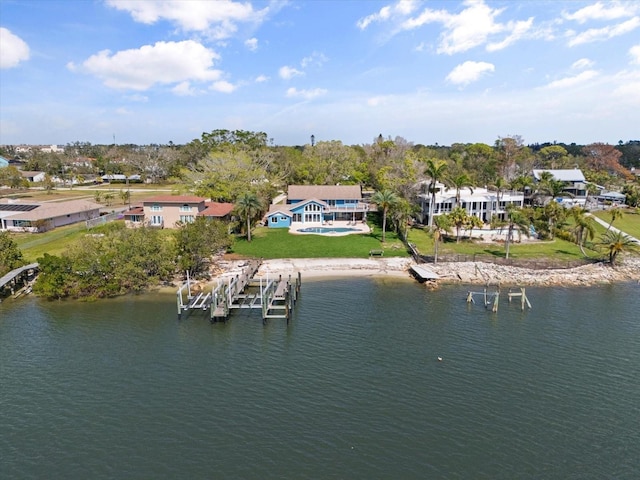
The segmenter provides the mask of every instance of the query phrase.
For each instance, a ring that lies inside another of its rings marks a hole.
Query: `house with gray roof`
[[[286,203],[272,204],[266,216],[266,221],[269,228],[281,228],[327,225],[342,221],[347,223],[364,222],[370,207],[369,203],[363,201],[361,187],[357,185],[290,185],[288,189]]]
[[[50,230],[54,228],[96,218],[100,215],[101,205],[89,200],[81,199],[41,203],[16,199],[0,199],[0,230],[35,233]]]
[[[567,206],[580,205],[584,206],[587,198],[587,184],[589,183],[580,169],[576,168],[572,169],[534,169],[533,174],[535,181],[538,182],[541,180],[543,172],[548,172],[552,175],[554,180],[560,181],[564,183],[563,191],[569,194],[572,198],[556,198],[557,201]]]

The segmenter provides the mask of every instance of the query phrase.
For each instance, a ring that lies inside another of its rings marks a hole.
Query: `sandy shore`
[[[542,286],[561,285],[591,285],[635,281],[640,281],[640,256],[623,258],[621,264],[613,268],[604,264],[594,264],[568,269],[535,270],[484,263],[463,262],[428,264],[423,265],[441,277],[438,283],[500,284],[509,285],[538,285]],[[373,277],[382,276],[404,278],[410,278],[409,269],[415,264],[411,258],[390,258],[360,259],[290,259],[264,260],[258,271],[258,276],[296,275],[299,271],[304,279],[313,279],[339,277]],[[241,261],[225,262],[222,266],[225,272],[223,276],[236,274],[244,263]]]

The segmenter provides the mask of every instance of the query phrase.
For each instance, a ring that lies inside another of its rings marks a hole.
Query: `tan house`
[[[5,230],[23,232],[40,232],[50,230],[54,228],[84,221],[99,217],[101,205],[91,201],[82,199],[55,202],[41,203],[12,199],[0,199],[0,230]]]
[[[183,195],[162,195],[149,198],[143,201],[141,206],[136,206],[124,213],[125,222],[130,228],[145,225],[160,228],[176,228],[178,223],[191,223],[199,216],[215,219],[230,219],[234,206],[230,203],[211,202],[202,197]]]

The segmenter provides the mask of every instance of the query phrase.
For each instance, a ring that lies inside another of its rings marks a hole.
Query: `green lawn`
[[[377,229],[371,234],[354,234],[337,237],[318,235],[298,235],[290,234],[287,229],[271,229],[264,227],[255,229],[250,243],[244,238],[238,238],[232,248],[232,253],[245,256],[269,259],[282,258],[368,258],[370,250],[384,250],[384,256],[409,256],[405,247],[393,232],[386,232],[386,242],[382,245],[381,238],[381,229]]]
[[[70,247],[69,245],[80,239],[89,232],[86,228],[84,222],[80,223],[57,228],[48,232],[35,234],[27,233],[13,234],[12,236],[22,253],[26,261],[30,262],[34,262],[40,257],[47,253],[54,255],[59,255]]]
[[[578,246],[571,242],[557,238],[551,241],[545,241],[525,243],[513,243],[510,247],[510,258],[519,259],[551,259],[571,261],[584,258]],[[439,244],[439,255],[488,255],[498,257],[506,257],[504,244],[463,241],[456,243],[454,238],[449,238]],[[410,230],[408,237],[410,242],[415,244],[421,254],[430,256],[434,254],[433,236],[424,229],[415,228]],[[601,257],[599,253],[586,249],[590,257],[597,258]]]
[[[624,209],[622,217],[615,220],[612,226],[628,234],[637,238],[640,238],[640,214],[636,213],[636,211],[629,209]],[[594,215],[608,223],[611,221],[611,216],[609,212],[605,210],[606,211],[601,211],[593,212]]]

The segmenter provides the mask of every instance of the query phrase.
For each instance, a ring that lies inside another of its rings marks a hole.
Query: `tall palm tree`
[[[442,237],[443,232],[449,231],[451,227],[451,221],[449,215],[440,215],[434,218],[435,229],[433,230],[434,236],[434,263],[437,263],[438,259],[438,246],[440,241]]]
[[[426,162],[425,174],[430,177],[429,190],[431,194],[431,198],[429,206],[429,214],[428,225],[431,229],[433,225],[433,219],[435,208],[436,186],[437,182],[443,179],[447,166],[446,161],[434,158],[429,158]]]
[[[253,219],[262,209],[262,203],[258,197],[254,192],[249,191],[242,194],[236,201],[235,208],[238,214],[242,217],[246,219],[247,233],[247,241],[251,243],[251,223]]]
[[[472,195],[473,193],[473,183],[470,177],[465,173],[461,173],[463,174],[458,175],[450,180],[450,185],[455,188],[456,194],[456,206],[459,206],[461,202],[461,190],[466,187],[468,187]]]
[[[389,209],[396,205],[399,201],[398,197],[393,191],[386,189],[388,190],[379,191],[375,192],[371,199],[372,203],[376,204],[380,208],[382,208],[383,212],[383,221],[382,242],[385,243],[387,212],[388,214]]]
[[[620,231],[615,232],[613,231],[607,231],[602,236],[602,241],[598,242],[608,250],[609,262],[612,266],[615,266],[615,262],[618,254],[627,251],[637,251],[640,247],[630,236]]]
[[[519,236],[523,234],[529,238],[531,221],[530,220],[523,209],[513,204],[509,204],[506,208],[506,220],[501,220],[495,214],[492,218],[491,225],[494,228],[506,226],[507,228],[507,234],[505,242],[506,257],[508,260],[510,253],[510,245],[513,240],[513,233],[518,232]]]
[[[577,206],[571,209],[571,214],[575,223],[574,232],[577,243],[584,257],[587,256],[584,250],[584,243],[585,239],[593,239],[595,235],[595,221],[585,208]]]
[[[623,217],[623,213],[622,209],[618,207],[615,207],[611,209],[610,208],[609,213],[611,219],[607,228],[607,232],[609,231],[612,225],[612,224],[615,220]]]
[[[499,175],[494,182],[490,187],[496,190],[496,207],[492,213],[496,214],[500,206],[500,202],[502,197],[505,190],[510,187],[509,182],[503,177]]]

